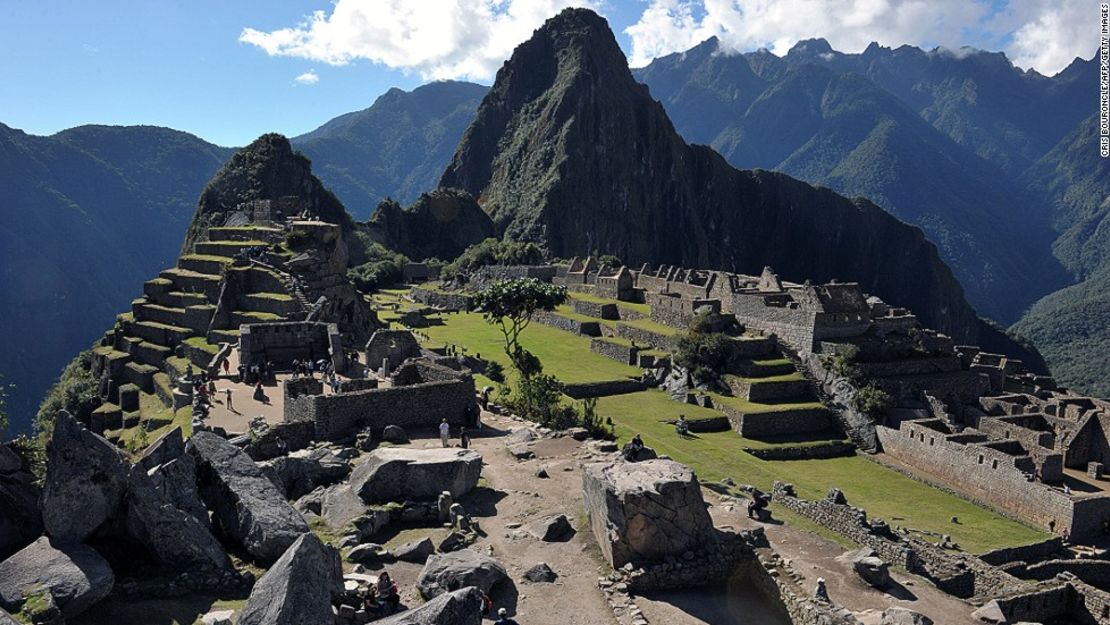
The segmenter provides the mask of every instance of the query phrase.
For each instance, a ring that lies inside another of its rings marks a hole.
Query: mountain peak
[[[243,203],[260,200],[281,200],[297,212],[306,211],[314,217],[350,228],[353,224],[342,204],[311,172],[311,163],[307,157],[295,151],[286,136],[267,132],[233,155],[207,184],[199,200],[183,246],[183,253],[190,253],[193,244],[209,227],[224,225]]]
[[[814,56],[833,53],[834,50],[827,40],[823,38],[813,38],[798,41],[788,52],[786,56]]]

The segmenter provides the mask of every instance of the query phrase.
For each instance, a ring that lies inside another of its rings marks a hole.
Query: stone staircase
[[[118,387],[132,383],[145,393],[157,395],[167,406],[173,403],[172,380],[185,374],[190,365],[198,370],[206,368],[218,350],[217,343],[238,341],[238,326],[243,323],[282,320],[302,312],[304,307],[296,295],[285,288],[288,277],[275,270],[254,265],[233,266],[234,256],[241,251],[279,240],[281,229],[264,227],[210,228],[208,240],[196,244],[196,253],[183,255],[175,267],[161,271],[158,277],[144,283],[143,296],[132,302],[131,311],[118,316],[115,328],[107,334],[95,353],[101,361],[99,370],[108,371],[113,382],[108,394],[107,414],[118,409]],[[258,289],[239,297],[239,309],[231,312],[229,326],[209,332],[226,277],[231,272],[245,272],[235,276]],[[124,413],[122,418],[126,424],[129,415]]]

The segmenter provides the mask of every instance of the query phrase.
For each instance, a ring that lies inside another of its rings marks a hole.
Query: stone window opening
[[[978,457],[978,464],[982,465],[983,464],[985,459],[983,455],[981,453]]]
[[[992,460],[992,469],[997,469],[998,467],[998,460],[996,459],[994,460]]]
[[[929,445],[932,446],[935,444],[935,439],[934,437],[930,437],[929,441]]]

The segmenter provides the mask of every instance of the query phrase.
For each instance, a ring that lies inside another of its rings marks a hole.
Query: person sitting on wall
[[[680,414],[678,420],[675,425],[676,433],[680,436],[685,437],[689,436],[689,425],[684,414]]]
[[[641,452],[644,450],[644,444],[639,434],[637,434],[626,444],[622,450],[622,455],[627,462],[635,462],[639,460]]]

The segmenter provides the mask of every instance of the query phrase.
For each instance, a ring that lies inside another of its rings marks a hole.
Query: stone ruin
[[[419,357],[422,352],[420,345],[409,330],[393,330],[383,329],[375,331],[365,346],[365,361],[368,367],[374,368],[381,364],[380,375],[385,376],[390,375],[390,369],[398,367],[405,359]]]

